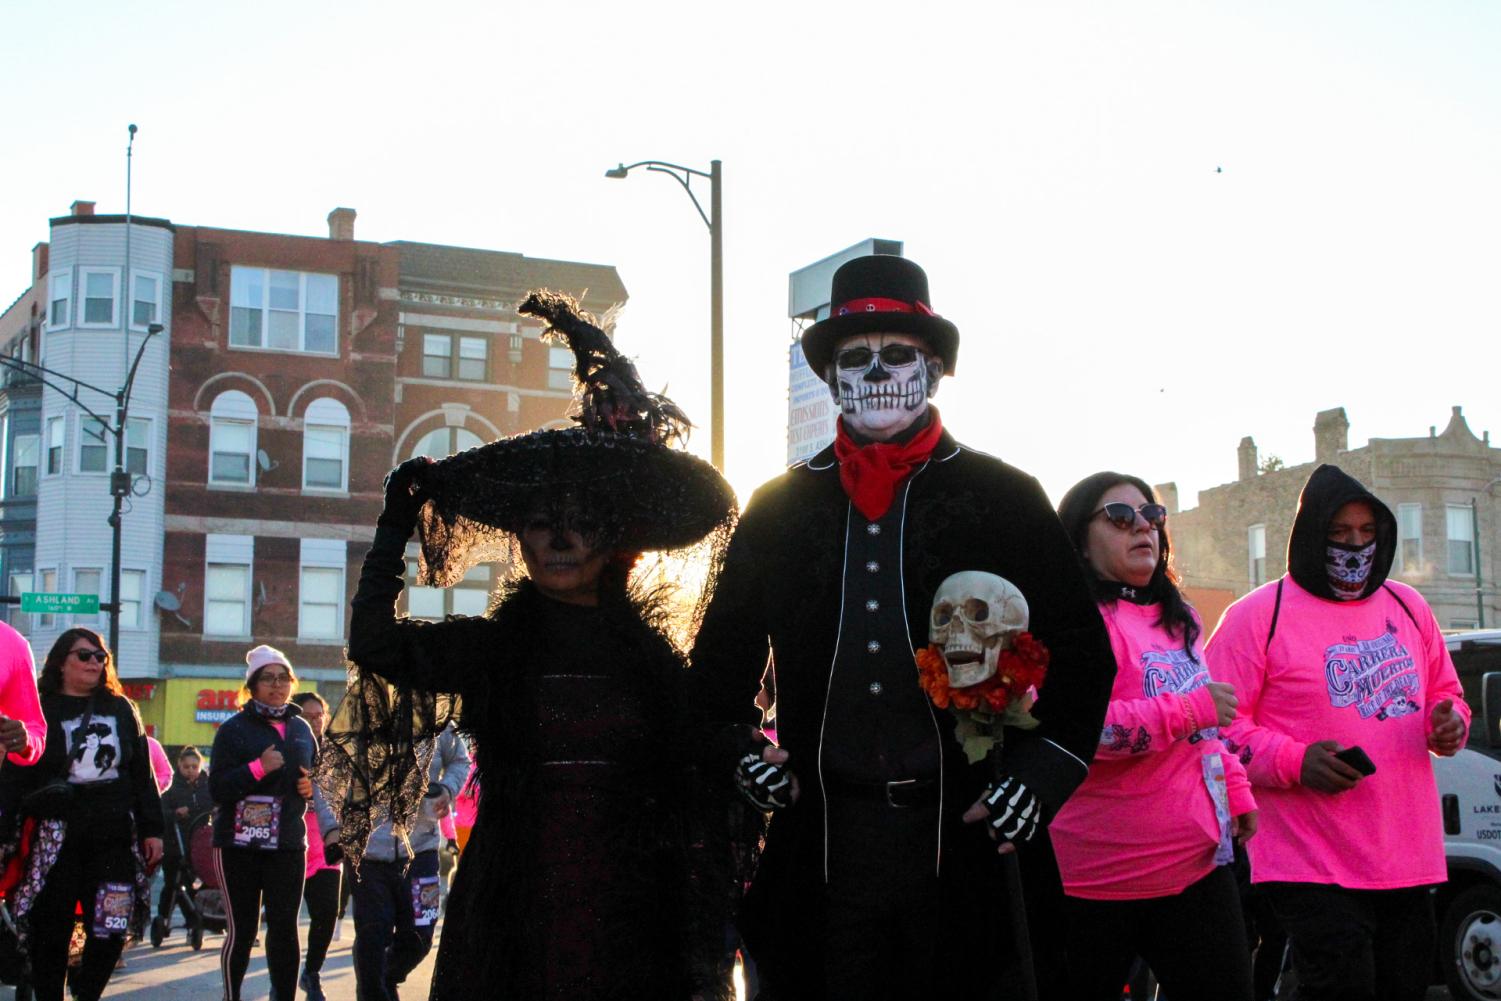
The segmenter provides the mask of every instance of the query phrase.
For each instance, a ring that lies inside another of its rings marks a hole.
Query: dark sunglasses
[[[74,650],[69,652],[83,663],[87,663],[92,660],[102,665],[106,663],[109,656],[107,652],[100,650]]]
[[[899,366],[911,364],[916,360],[920,353],[919,349],[911,345],[893,344],[882,348],[876,353],[865,347],[848,348],[837,353],[835,359],[837,367],[845,369],[865,368],[869,366],[873,358],[878,356],[884,364],[891,366]]]
[[[1168,512],[1162,504],[1148,503],[1134,509],[1129,504],[1122,502],[1113,502],[1105,504],[1095,515],[1103,514],[1116,527],[1125,531],[1134,527],[1138,512],[1149,526],[1159,530],[1163,528]]]

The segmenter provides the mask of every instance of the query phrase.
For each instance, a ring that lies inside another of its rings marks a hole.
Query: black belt
[[[851,780],[833,776],[825,776],[824,785],[828,797],[832,799],[849,799],[882,802],[893,808],[909,808],[937,804],[940,799],[940,784],[936,778],[909,779],[871,782]]]

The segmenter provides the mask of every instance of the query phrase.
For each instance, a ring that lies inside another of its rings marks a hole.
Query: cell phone
[[[1365,751],[1360,746],[1353,746],[1334,753],[1334,757],[1357,770],[1363,776],[1369,776],[1375,773],[1376,767]]]

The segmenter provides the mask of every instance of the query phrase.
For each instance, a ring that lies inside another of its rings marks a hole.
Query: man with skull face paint
[[[1396,551],[1396,520],[1386,505],[1339,468],[1319,465],[1303,489],[1288,545],[1288,575],[1262,586],[1228,608],[1205,650],[1215,676],[1236,686],[1239,716],[1225,733],[1225,744],[1241,755],[1262,809],[1258,836],[1248,844],[1253,880],[1290,936],[1301,998],[1422,998],[1429,983],[1436,937],[1429,887],[1447,879],[1438,797],[1428,754],[1453,755],[1462,745],[1471,715],[1434,615],[1416,590],[1386,578]],[[1342,749],[1359,747],[1376,768],[1367,775],[1335,755]]]
[[[841,412],[835,444],[759,489],[741,518],[692,654],[699,711],[719,737],[720,767],[733,772],[745,797],[772,814],[764,852],[742,911],[741,927],[769,998],[1002,997],[1015,980],[999,854],[1027,841],[1083,780],[1096,745],[1114,669],[1103,627],[1066,536],[1035,479],[953,440],[928,400],[957,361],[958,330],[932,311],[923,270],[898,256],[873,256],[848,262],[834,274],[831,316],[805,331],[802,342],[810,367],[824,374]],[[1007,733],[1003,772],[966,763],[951,716],[934,708],[919,686],[914,649],[928,644],[930,606],[942,582],[962,570],[995,574],[1015,585],[1031,611],[1030,631],[1050,650],[1051,662],[1035,731]],[[780,747],[759,740],[754,702],[770,648]]]

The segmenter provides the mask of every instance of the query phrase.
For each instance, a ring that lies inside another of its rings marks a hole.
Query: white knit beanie
[[[250,650],[245,657],[247,667],[244,684],[249,685],[254,674],[263,667],[272,664],[280,664],[292,672],[292,667],[289,660],[283,652],[269,645],[261,644]]]

